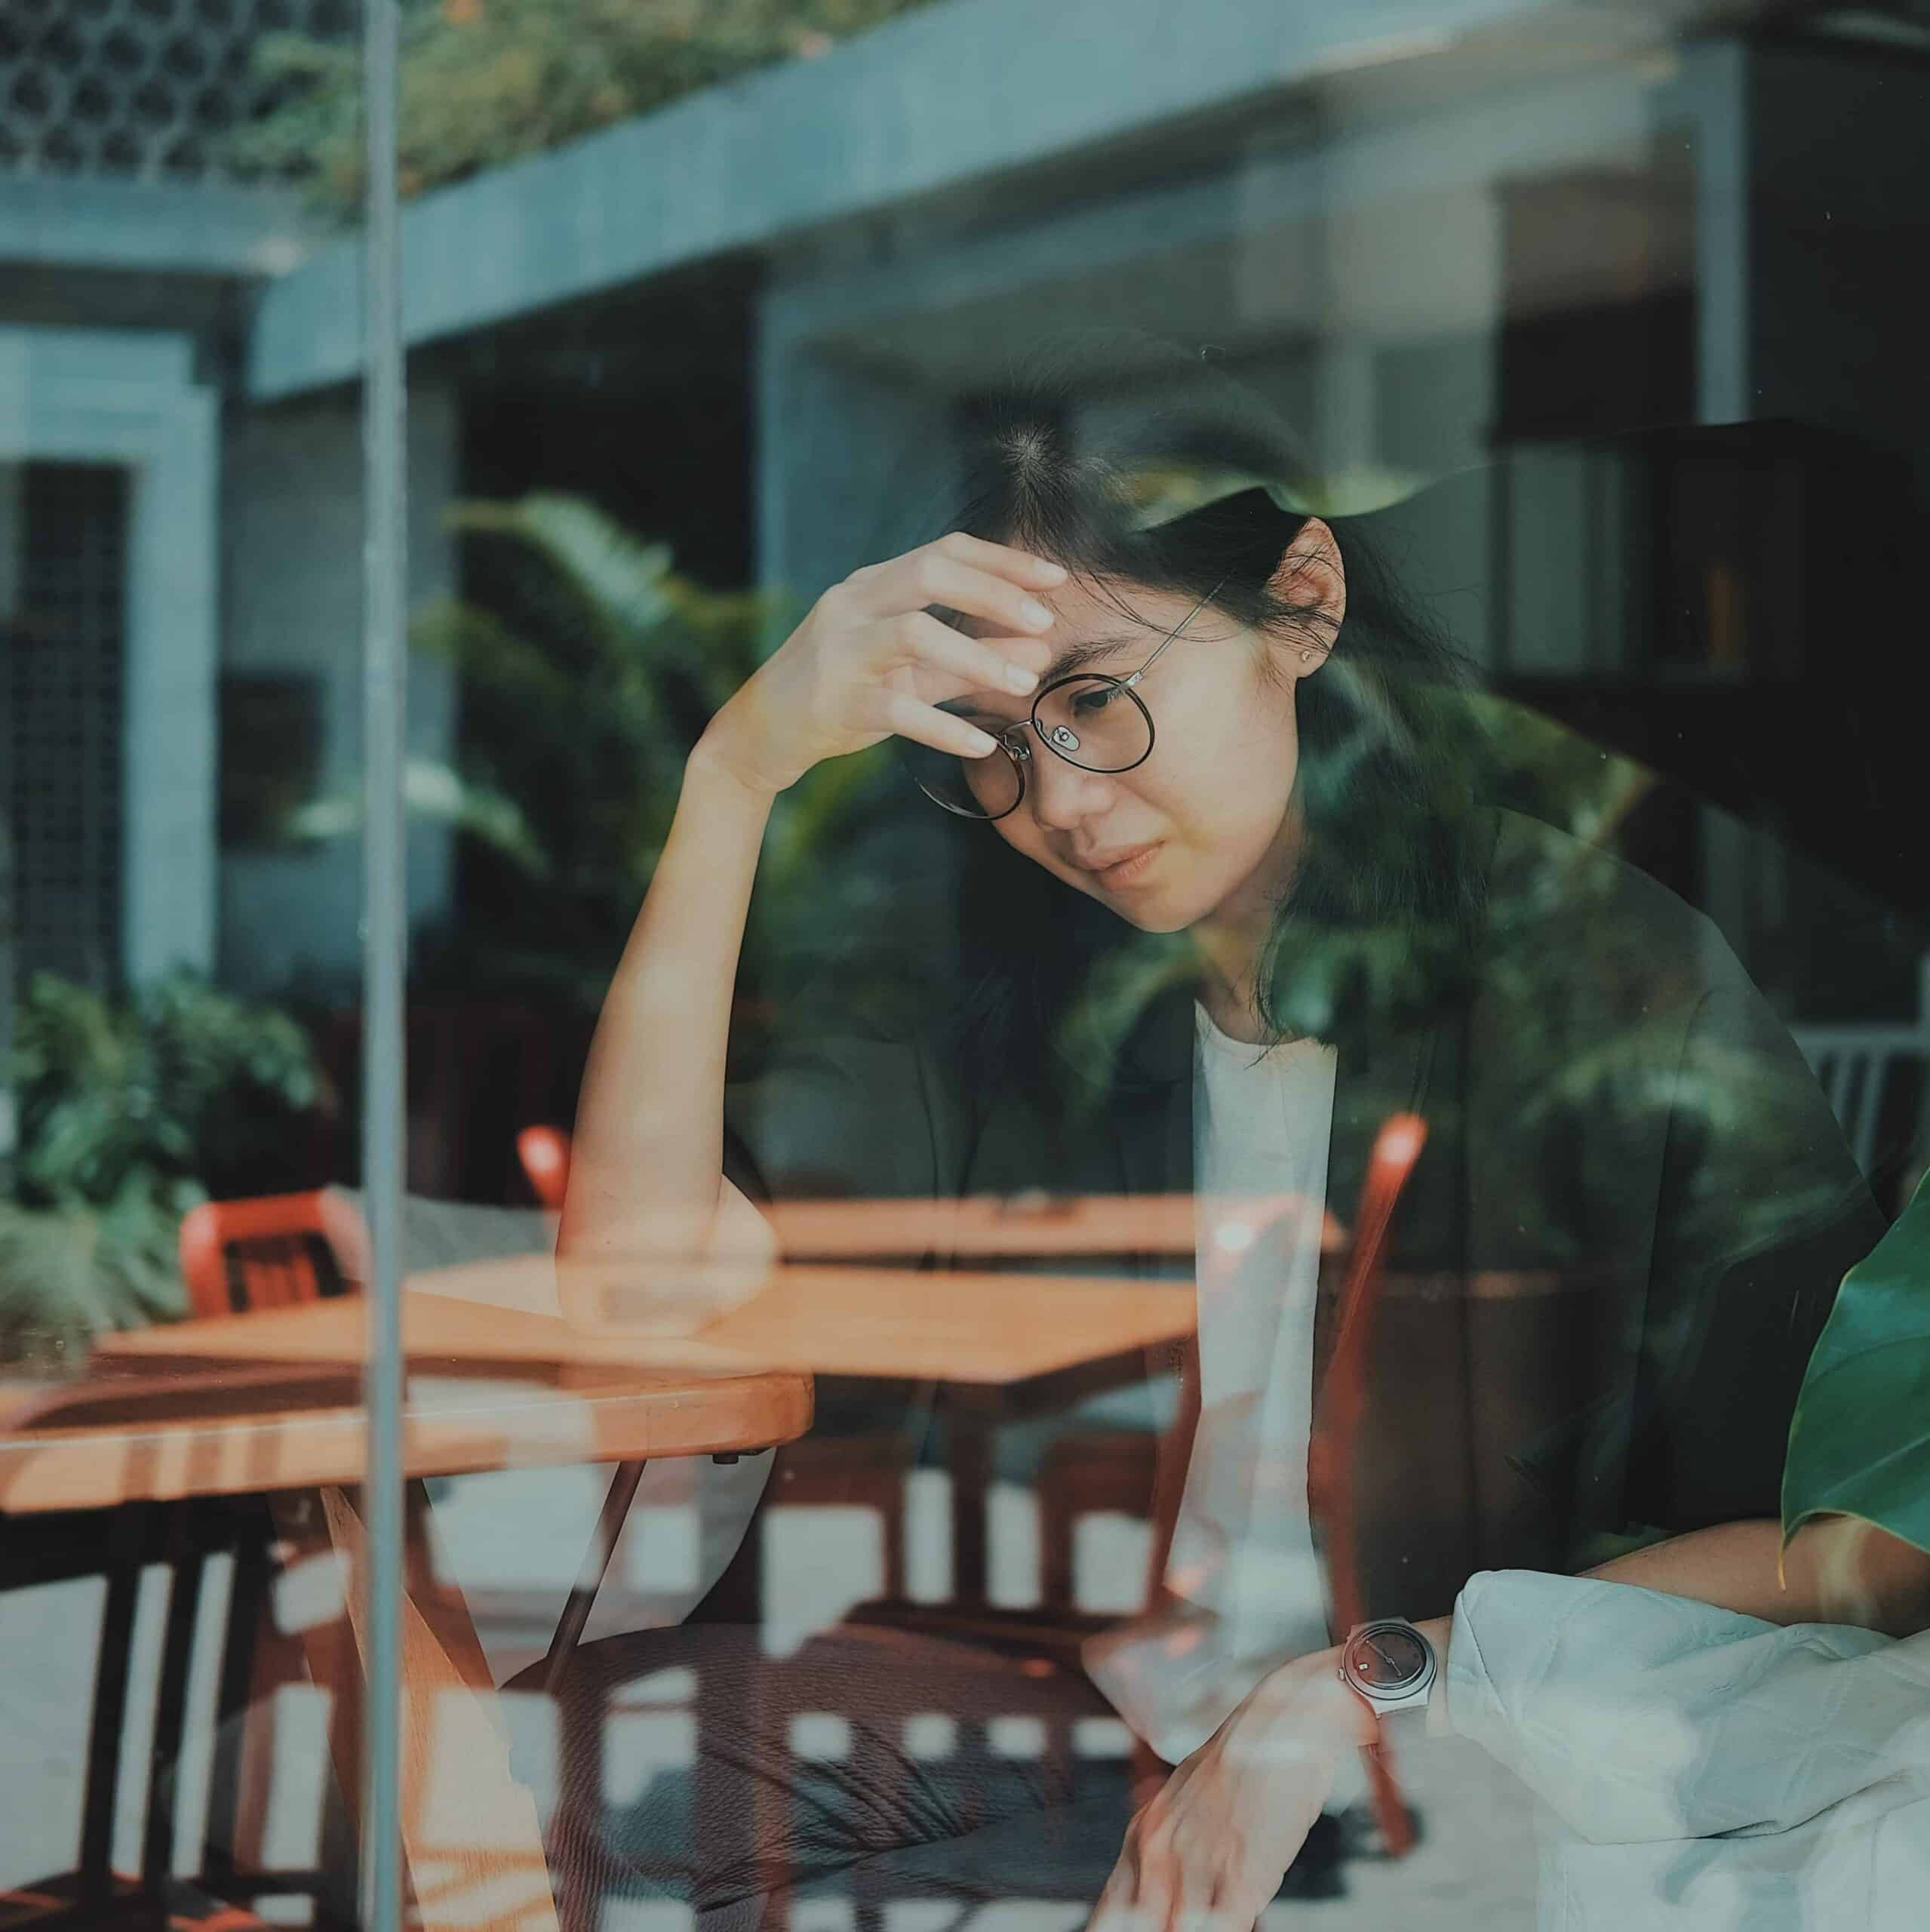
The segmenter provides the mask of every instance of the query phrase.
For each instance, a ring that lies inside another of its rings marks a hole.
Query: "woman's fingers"
[[[1134,1913],[1136,1932],[1175,1932],[1174,1916],[1178,1900],[1175,1874],[1160,1857],[1149,1857],[1142,1850],[1138,1866],[1137,1884],[1129,1909]]]
[[[822,594],[798,627],[714,719],[708,735],[718,755],[761,790],[779,791],[822,760],[859,750],[893,733],[962,758],[985,758],[996,749],[996,740],[972,724],[931,708],[936,700],[976,691],[1000,694],[1013,711],[1034,689],[1053,654],[1043,641],[1053,614],[1036,596],[1066,580],[1062,567],[1006,546],[956,535],[880,565],[866,566]],[[982,619],[995,635],[974,638],[931,614],[937,605]]]
[[[1139,1903],[1146,1913],[1149,1932],[1208,1932],[1217,1878],[1216,1860],[1219,1848],[1185,1841],[1183,1831],[1169,1819],[1146,1834],[1139,1847]]]
[[[907,692],[886,690],[877,693],[872,715],[865,721],[869,728],[896,734],[941,751],[967,758],[984,758],[998,751],[997,740],[963,718],[922,703]]]
[[[1176,1862],[1173,1880],[1173,1900],[1169,1921],[1174,1932],[1219,1932],[1212,1906],[1215,1894],[1215,1872],[1211,1866],[1197,1857]],[[1240,1932],[1250,1932],[1250,1926],[1240,1928]]]
[[[1029,696],[1038,684],[1038,674],[1011,654],[1010,646],[1030,645],[1031,641],[976,639],[966,636],[927,613],[918,611],[890,620],[892,642],[899,648],[908,652],[920,663],[956,678],[963,688],[1002,691],[1013,696]]]
[[[932,546],[962,562],[1014,577],[1017,580],[1048,590],[1066,581],[1068,574],[1064,566],[1049,558],[1019,548],[956,531],[939,539]]]
[[[873,614],[884,617],[938,606],[985,620],[1017,634],[1039,634],[1050,628],[1053,614],[1037,593],[1063,581],[1063,571],[1049,579],[1036,567],[1043,561],[1027,558],[1025,553],[970,540],[973,561],[945,547],[953,541],[948,537],[858,574],[848,580],[848,588]],[[997,552],[999,568],[976,560],[981,550]]]
[[[1215,1889],[1212,1902],[1202,1922],[1209,1932],[1252,1932],[1265,1906],[1271,1902],[1271,1896],[1256,1903],[1239,1887],[1224,1880]]]
[[[1129,1853],[1122,1855],[1097,1903],[1088,1922],[1087,1932],[1148,1932],[1137,1922],[1134,1903],[1135,1876]]]

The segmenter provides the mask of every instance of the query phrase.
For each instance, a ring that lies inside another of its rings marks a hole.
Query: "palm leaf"
[[[887,747],[883,746],[819,764],[779,796],[773,808],[761,863],[766,882],[782,894],[796,884],[801,869],[809,870],[815,888],[827,857],[861,817],[865,801],[874,793],[892,756]]]
[[[572,676],[488,610],[455,598],[445,598],[426,606],[411,623],[411,648],[451,666],[460,678],[524,709],[525,716],[533,723],[541,726],[570,712],[578,690]]]
[[[450,507],[447,519],[454,529],[510,537],[544,557],[563,581],[579,590],[587,607],[619,633],[644,634],[661,625],[672,607],[664,584],[672,565],[668,546],[642,542],[584,498],[539,491],[511,503],[461,502]]]
[[[416,758],[408,761],[404,774],[404,797],[410,810],[425,817],[434,819],[478,838],[533,878],[547,878],[554,870],[553,863],[518,804],[508,795],[447,764],[433,760]]]
[[[494,787],[439,761],[413,757],[406,761],[404,775],[404,798],[409,812],[470,834],[507,858],[531,878],[547,878],[555,872],[553,862],[518,802]],[[280,828],[285,836],[297,841],[324,841],[352,834],[361,827],[364,806],[359,793],[334,792],[309,801],[286,815]]]

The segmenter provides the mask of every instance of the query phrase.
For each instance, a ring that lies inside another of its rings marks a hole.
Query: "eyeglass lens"
[[[1104,773],[1128,770],[1144,761],[1152,746],[1152,729],[1148,715],[1134,694],[1117,680],[1095,676],[1070,678],[1040,694],[1030,730],[1024,724],[1008,727],[1001,735],[1006,743],[1022,752],[1031,749],[1034,735],[1052,754],[1083,769]],[[1003,817],[1016,808],[1023,795],[1025,761],[1003,750],[981,759],[962,759],[917,746],[907,746],[905,755],[917,783],[935,803],[961,816],[989,819]]]

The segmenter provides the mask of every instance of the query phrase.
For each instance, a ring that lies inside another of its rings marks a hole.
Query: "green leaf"
[[[1925,1551],[1930,1551],[1930,1177],[1926,1177],[1897,1222],[1870,1255],[1848,1272],[1809,1363],[1793,1420],[1781,1497],[1784,1544],[1808,1518],[1836,1512],[1866,1520]]]
[[[398,75],[403,192],[413,194],[646,112],[687,92],[782,60],[812,57],[923,0],[405,0]],[[280,34],[266,36],[254,52],[254,72],[278,85],[268,113],[225,134],[218,143],[224,162],[307,181],[315,200],[340,209],[353,202],[361,184],[359,50]]]
[[[451,598],[432,603],[417,614],[410,625],[410,646],[425,656],[450,665],[463,680],[527,709],[537,724],[572,704],[577,694],[573,678],[542,651],[515,632],[494,612]]]
[[[11,1198],[0,1195],[0,1359],[55,1359],[100,1331],[176,1317],[186,1312],[176,1254],[180,1218],[240,1156],[259,1160],[263,1134],[296,1127],[296,1117],[323,1098],[325,1086],[306,1033],[286,1014],[247,1004],[181,969],[119,1003],[48,974],[37,975],[17,1009],[11,1063],[20,1128]]]
[[[469,501],[453,506],[447,519],[456,529],[506,535],[520,541],[546,557],[561,577],[579,590],[586,605],[621,630],[642,633],[661,625],[672,607],[664,583],[672,563],[668,546],[641,541],[585,499],[538,491],[510,503]]]
[[[438,761],[410,757],[404,766],[404,793],[406,808],[413,815],[469,833],[508,858],[531,878],[546,878],[555,870],[552,861],[515,800]],[[352,834],[361,825],[362,805],[359,795],[336,792],[311,800],[287,814],[281,829],[291,840],[321,841]]]
[[[512,860],[531,877],[546,877],[552,869],[552,862],[516,801],[491,787],[469,779],[450,766],[429,759],[411,758],[404,769],[404,798],[410,811],[447,823],[479,838]]]

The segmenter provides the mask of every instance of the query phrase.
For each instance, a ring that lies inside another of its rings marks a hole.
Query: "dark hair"
[[[1308,518],[1277,500],[1309,501],[1311,473],[1295,440],[1256,395],[1215,368],[1169,348],[1154,353],[1154,379],[1136,397],[1110,393],[1082,410],[1074,371],[1094,361],[1083,344],[1050,352],[965,415],[968,494],[955,527],[1051,556],[1130,613],[1130,586],[1212,601],[1243,626],[1332,651],[1330,663],[1298,687],[1298,796],[1308,829],[1304,859],[1279,909],[1258,982],[1260,1017],[1274,1032],[1340,1040],[1352,1027],[1418,1017],[1459,984],[1483,908],[1474,730],[1461,697],[1464,671],[1458,654],[1401,597],[1365,518],[1329,518],[1347,577],[1347,609],[1337,631],[1322,612],[1283,599],[1273,582],[1280,560]],[[964,921],[982,977],[973,1011],[1027,1066],[1040,1047],[1064,1044],[1072,1004],[1136,935],[1000,844],[1007,860],[976,863],[992,917]]]

